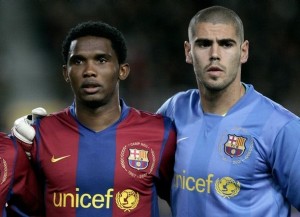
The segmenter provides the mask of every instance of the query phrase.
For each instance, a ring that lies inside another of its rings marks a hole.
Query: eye
[[[77,56],[74,56],[70,58],[70,64],[73,65],[81,65],[83,62],[83,58],[81,58]]]
[[[83,60],[82,62],[82,59],[75,59],[74,62],[75,65],[79,65],[82,64]]]
[[[210,46],[211,46],[212,42],[208,40],[198,40],[197,42],[196,40],[196,45],[201,48],[206,48]]]
[[[225,48],[229,48],[233,47],[235,43],[233,41],[227,40],[222,41],[220,42],[220,46],[224,47]]]
[[[103,57],[99,57],[98,59],[97,57],[97,61],[101,63],[106,63],[108,60],[107,59]]]

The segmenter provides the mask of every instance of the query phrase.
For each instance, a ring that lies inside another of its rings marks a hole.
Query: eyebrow
[[[235,40],[231,38],[225,38],[223,39],[218,40],[216,41],[220,43],[224,42],[222,43],[226,42],[230,42],[236,44],[237,43],[236,40]]]
[[[99,58],[103,57],[109,59],[113,58],[111,57],[113,56],[107,53],[97,53],[99,54],[95,54],[94,53],[93,58]],[[74,54],[69,58],[70,60],[77,59],[85,59],[88,58],[84,55],[80,54]]]
[[[218,39],[217,41],[218,43],[222,42],[220,43],[225,42],[231,42],[236,44],[237,43],[236,40],[235,40],[231,38],[224,38],[222,39]],[[213,40],[205,38],[198,38],[194,41],[195,43],[202,42],[212,42]]]

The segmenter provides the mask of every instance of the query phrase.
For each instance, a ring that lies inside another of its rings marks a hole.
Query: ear
[[[240,60],[242,64],[247,62],[249,54],[249,41],[247,40],[245,40],[241,46],[241,60]]]
[[[68,66],[64,65],[63,64],[62,69],[63,76],[66,82],[69,83],[70,81],[67,69],[67,67]]]
[[[119,75],[119,79],[121,80],[125,80],[128,76],[130,72],[130,67],[128,63],[123,63],[125,64],[120,64]]]
[[[184,44],[185,55],[186,59],[186,63],[192,64],[193,63],[191,53],[191,46],[189,42],[187,41],[185,41]]]

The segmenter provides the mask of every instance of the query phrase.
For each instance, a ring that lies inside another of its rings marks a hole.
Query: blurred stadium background
[[[55,0],[0,0],[0,99],[2,103],[0,110],[0,131],[9,132],[14,120],[19,117],[29,113],[34,107],[43,106],[50,112],[57,111],[71,104],[73,96],[70,89],[63,79],[61,71],[62,60],[61,53],[61,44],[68,30],[79,22],[90,20],[102,20],[115,26],[123,32],[127,40],[128,46],[128,61],[131,66],[131,74],[128,80],[121,83],[121,96],[126,99],[127,104],[143,110],[154,112],[166,99],[178,91],[196,87],[192,66],[186,64],[183,49],[183,41],[187,39],[187,29],[190,18],[199,10],[208,6],[221,5],[228,7],[236,11],[244,21],[245,36],[250,42],[250,58],[242,70],[242,81],[253,84],[257,90],[281,104],[300,116],[299,84],[300,80],[300,63],[299,59],[300,41],[300,0],[267,0],[263,1],[257,0],[250,1],[234,0],[200,0],[196,1],[164,0],[141,1],[127,0],[71,0],[67,1]],[[165,203],[161,203],[162,209],[162,216],[169,216],[169,211]]]

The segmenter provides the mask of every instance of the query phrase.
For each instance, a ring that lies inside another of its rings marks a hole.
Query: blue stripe
[[[89,194],[92,196],[96,194],[101,194],[104,198],[103,207],[93,208],[92,206],[88,208],[77,208],[77,216],[99,216],[100,212],[102,216],[112,216],[113,198],[109,198],[109,207],[107,207],[107,197],[105,197],[109,189],[113,188],[114,180],[115,163],[116,143],[116,126],[107,129],[97,133],[90,130],[79,124],[80,139],[79,140],[78,157],[77,178],[76,182],[79,189],[78,194]],[[91,199],[86,197],[84,203],[85,204],[91,203]],[[99,202],[97,205],[101,205]]]

